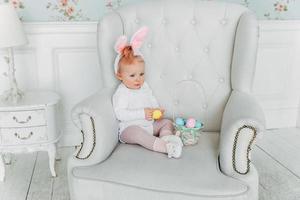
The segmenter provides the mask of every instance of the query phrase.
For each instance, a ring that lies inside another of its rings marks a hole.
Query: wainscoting
[[[256,70],[255,79],[252,86],[253,92],[259,100],[264,110],[266,116],[267,128],[272,128],[295,127],[298,119],[298,126],[299,124],[299,115],[300,75],[300,57],[298,56],[300,52],[300,21],[260,21],[260,33],[259,46]]]
[[[15,49],[15,57],[17,78],[20,88],[24,90],[39,89],[46,89],[58,92],[62,98],[60,113],[60,120],[62,124],[62,130],[63,136],[60,142],[60,146],[69,146],[80,143],[81,137],[80,132],[73,125],[70,118],[70,112],[73,106],[81,100],[94,93],[101,88],[102,84],[100,77],[100,71],[97,54],[96,39],[97,22],[54,23],[48,22],[46,23],[25,23],[25,28],[29,41],[29,45]],[[260,35],[258,57],[255,78],[253,82],[252,90],[259,100],[266,114],[267,128],[272,128],[293,127],[300,126],[300,113],[299,109],[300,89],[300,56],[296,56],[300,54],[300,21],[260,21]],[[8,82],[6,77],[2,75],[7,69],[4,59],[1,59],[7,52],[0,51],[0,94],[8,87]]]

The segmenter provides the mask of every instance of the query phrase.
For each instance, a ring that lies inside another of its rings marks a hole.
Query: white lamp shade
[[[17,14],[15,9],[11,4],[7,3],[2,3],[4,4],[0,4],[0,48],[11,47],[23,45],[27,43],[27,39],[21,22]]]

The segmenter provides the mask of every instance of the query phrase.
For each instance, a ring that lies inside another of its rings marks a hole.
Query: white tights
[[[120,139],[126,143],[131,144],[137,144],[142,146],[150,150],[157,151],[155,152],[167,153],[166,145],[166,141],[162,140],[161,137],[168,135],[172,135],[174,129],[173,125],[171,121],[167,119],[162,119],[155,121],[153,125],[153,131],[154,131],[153,135],[150,135],[147,131],[142,128],[138,126],[130,126],[125,129],[120,135]]]

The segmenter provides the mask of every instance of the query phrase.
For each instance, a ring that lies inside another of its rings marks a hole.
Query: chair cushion
[[[247,186],[237,180],[224,175],[220,172],[217,161],[218,151],[219,133],[203,133],[200,137],[198,145],[184,147],[181,159],[168,159],[166,154],[156,153],[136,145],[121,144],[116,148],[111,156],[104,162],[97,165],[86,167],[77,167],[73,169],[73,174],[76,178],[94,181],[105,182],[154,191],[159,191],[200,196],[238,195],[247,192]]]

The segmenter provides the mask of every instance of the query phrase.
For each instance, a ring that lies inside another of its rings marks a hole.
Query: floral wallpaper
[[[75,20],[86,21],[91,19],[89,18],[83,14],[82,9],[78,6],[79,0],[71,0],[73,1],[67,0],[59,0],[61,1],[52,2],[48,2],[46,7],[47,9],[52,11],[53,14],[52,18],[58,21],[70,21]]]
[[[103,14],[122,5],[136,2],[144,0],[37,0],[0,0],[0,3],[8,2],[14,5],[17,10],[20,17],[23,21],[92,21],[96,21],[100,19]],[[300,0],[218,0],[221,1],[232,2],[242,4],[248,7],[256,13],[259,19],[264,20],[300,20]]]

